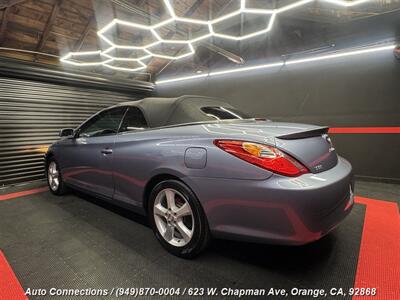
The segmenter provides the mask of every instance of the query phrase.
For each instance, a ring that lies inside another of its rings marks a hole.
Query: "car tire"
[[[205,249],[210,239],[210,235],[207,220],[202,207],[195,194],[182,182],[175,180],[166,180],[156,185],[151,192],[148,203],[149,221],[156,237],[164,248],[175,256],[188,259],[197,256],[201,251]],[[174,198],[174,200],[168,200]]]
[[[66,194],[68,190],[63,180],[59,165],[55,159],[54,158],[50,158],[47,163],[46,166],[46,172],[47,182],[50,192],[58,196]]]

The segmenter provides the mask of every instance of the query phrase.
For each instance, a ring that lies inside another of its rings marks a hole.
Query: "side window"
[[[95,116],[82,126],[80,130],[79,136],[84,137],[91,137],[108,135],[117,134],[121,121],[126,110],[126,107],[118,107],[108,110],[104,111],[101,113]]]
[[[142,112],[139,108],[135,107],[129,107],[127,113],[126,113],[120,129],[120,132],[133,131],[138,130],[142,130],[148,128],[147,122],[146,121]]]
[[[219,120],[236,119],[249,119],[250,117],[243,113],[233,108],[229,108],[214,106],[211,106],[207,107],[202,107],[201,110],[204,113],[208,116],[215,119]]]

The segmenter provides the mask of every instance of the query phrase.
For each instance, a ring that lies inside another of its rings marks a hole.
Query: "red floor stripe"
[[[18,192],[2,195],[0,195],[0,201],[12,199],[24,196],[42,192],[48,191],[48,187],[40,187],[42,188],[38,188],[24,191]]]
[[[396,134],[400,133],[400,127],[339,127],[337,128],[331,128],[329,129],[329,133],[336,134],[369,134],[373,133],[378,134]]]
[[[400,217],[397,203],[377,200],[359,197],[356,197],[356,203],[367,205],[366,210],[359,256],[354,288],[377,288],[377,295],[369,297],[361,296],[354,296],[352,300],[361,299],[391,299],[400,299],[400,233]]]
[[[11,267],[8,263],[2,251],[0,251],[0,300],[17,300],[24,299],[24,300],[28,299],[23,289],[13,271]]]

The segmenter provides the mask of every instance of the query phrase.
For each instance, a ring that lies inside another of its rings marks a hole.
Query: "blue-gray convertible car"
[[[122,103],[99,112],[75,129],[63,129],[60,134],[61,139],[49,147],[46,157],[46,166],[49,189],[53,194],[62,195],[70,188],[80,190],[117,204],[130,207],[137,212],[147,215],[156,237],[165,248],[175,255],[187,258],[194,257],[206,246],[211,237],[291,245],[300,245],[317,240],[335,228],[350,212],[353,206],[353,177],[351,164],[337,154],[327,133],[329,128],[310,125],[277,122],[249,117],[221,100],[198,96],[184,96],[176,98],[147,98],[142,100]]]

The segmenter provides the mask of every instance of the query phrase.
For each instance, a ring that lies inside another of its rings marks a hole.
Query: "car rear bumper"
[[[291,178],[275,175],[266,180],[239,180],[218,178],[188,177],[184,179],[193,189],[202,204],[207,217],[212,234],[217,237],[269,243],[298,245],[308,243],[320,238],[337,226],[351,211],[353,204],[353,196],[354,184],[351,165],[344,158],[339,158],[338,164],[330,170],[316,174],[305,174],[299,177]]]

